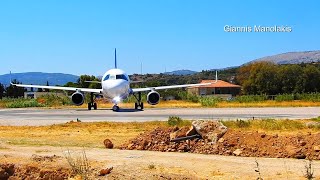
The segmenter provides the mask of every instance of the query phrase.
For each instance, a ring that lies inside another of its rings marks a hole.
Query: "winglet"
[[[117,64],[116,51],[116,47],[115,49],[115,69],[117,69]]]

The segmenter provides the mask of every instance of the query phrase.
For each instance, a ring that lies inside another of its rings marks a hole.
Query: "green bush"
[[[226,127],[231,128],[247,128],[251,126],[251,121],[249,120],[243,120],[239,119],[238,121],[238,119],[235,121],[221,121]]]
[[[223,100],[219,97],[211,96],[204,96],[199,98],[199,102],[200,102],[202,106],[213,107],[217,106],[218,103],[222,101]]]
[[[258,126],[259,126],[260,129],[271,130],[290,130],[303,129],[305,126],[302,122],[289,120],[282,120],[268,119],[264,119],[266,120],[261,120],[261,121]]]
[[[198,103],[199,101],[199,96],[192,94],[188,93],[187,96],[187,101],[193,102],[194,103]]]
[[[38,103],[36,99],[27,99],[19,98],[17,99],[12,99],[12,101],[7,103],[6,102],[6,107],[9,108],[19,108],[36,107],[42,107],[45,105]]]
[[[251,123],[251,121],[249,120],[244,121],[246,120],[240,120],[242,119],[238,120],[238,118],[235,122],[235,126],[239,128],[245,128],[250,127]]]
[[[183,121],[182,118],[181,118],[177,116],[169,116],[168,121],[168,125],[171,126],[177,126],[181,125]]]
[[[304,93],[302,94],[296,94],[295,96],[297,100],[309,101],[314,102],[319,102],[320,100],[320,93]]]
[[[295,97],[293,94],[279,94],[281,95],[277,95],[275,98],[275,101],[281,102],[284,101],[293,101]]]
[[[237,101],[241,103],[254,102],[259,102],[267,100],[267,96],[265,95],[243,95],[241,96],[237,96],[235,99],[235,101]]]
[[[37,98],[39,102],[43,101],[43,104],[48,107],[54,106],[65,105],[71,105],[73,104],[70,98],[66,96],[61,96],[54,94],[46,94],[44,95],[43,95]]]

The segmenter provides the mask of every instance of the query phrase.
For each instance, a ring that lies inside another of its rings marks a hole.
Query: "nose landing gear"
[[[118,112],[120,108],[118,107],[120,106],[114,105],[112,108],[113,111]]]

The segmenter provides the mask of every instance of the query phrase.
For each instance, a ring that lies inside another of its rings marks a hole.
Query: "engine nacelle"
[[[72,94],[71,99],[74,104],[78,106],[82,105],[84,102],[84,94],[80,92],[76,92]]]
[[[147,102],[151,105],[155,105],[159,103],[160,99],[160,95],[159,93],[155,91],[152,91],[148,93],[147,98]]]

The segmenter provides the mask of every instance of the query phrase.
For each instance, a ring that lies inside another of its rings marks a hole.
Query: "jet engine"
[[[160,95],[159,93],[155,91],[152,91],[148,93],[147,98],[147,102],[151,105],[155,105],[159,103],[160,99]]]
[[[83,104],[84,102],[84,94],[80,92],[76,91],[78,92],[73,93],[71,97],[71,99],[74,104],[79,106]]]

